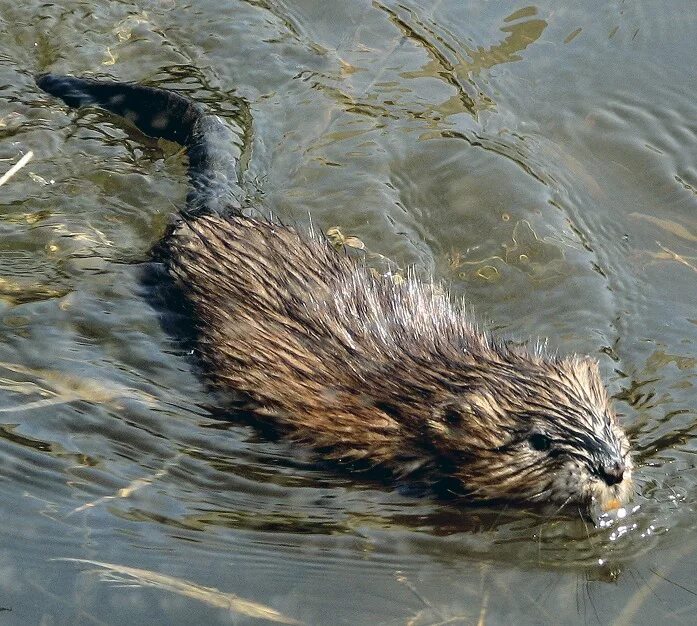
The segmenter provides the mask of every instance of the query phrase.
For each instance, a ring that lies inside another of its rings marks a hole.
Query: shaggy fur
[[[322,457],[355,467],[374,467],[476,500],[577,508],[587,513],[595,505],[604,510],[629,499],[632,463],[627,439],[617,422],[595,362],[584,357],[559,358],[505,345],[473,326],[461,306],[433,285],[424,285],[411,276],[402,282],[372,274],[361,262],[336,251],[321,237],[303,235],[286,226],[241,216],[233,189],[235,164],[221,138],[232,144],[230,129],[196,104],[163,89],[46,75],[38,80],[41,87],[72,105],[97,104],[127,117],[148,133],[175,139],[189,146],[191,187],[186,214],[160,246],[160,257],[194,309],[198,335],[197,348],[212,386],[242,394],[258,418],[316,449]]]

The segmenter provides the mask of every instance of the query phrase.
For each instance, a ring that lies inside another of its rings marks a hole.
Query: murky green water
[[[694,623],[697,609],[697,496],[695,384],[697,327],[697,15],[693,1],[548,1],[530,5],[505,0],[297,1],[8,2],[0,1],[0,174],[31,149],[35,158],[0,189],[0,624],[258,623],[264,606],[308,624]],[[34,87],[32,75],[45,70],[143,80],[185,89],[224,115],[243,97],[253,118],[245,173],[247,190],[256,205],[289,221],[334,227],[363,241],[370,253],[448,281],[491,326],[518,337],[549,337],[552,347],[598,356],[636,451],[637,507],[610,527],[590,528],[578,522],[539,519],[521,513],[468,511],[317,469],[302,449],[268,440],[244,425],[217,422],[182,347],[166,333],[142,294],[141,263],[185,194],[184,161],[172,146],[150,142],[102,113],[69,111]],[[115,564],[111,569],[60,558]]]

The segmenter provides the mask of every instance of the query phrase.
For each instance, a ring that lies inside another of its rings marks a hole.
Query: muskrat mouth
[[[601,508],[603,512],[611,512],[616,510],[622,507],[622,504],[620,500],[616,498],[611,498],[605,502],[600,504],[600,508]]]
[[[595,486],[594,492],[589,503],[589,512],[594,521],[603,516],[608,514],[613,515],[617,515],[621,514],[629,498],[631,490],[632,481],[630,477],[626,476],[623,480],[609,485],[605,482]]]

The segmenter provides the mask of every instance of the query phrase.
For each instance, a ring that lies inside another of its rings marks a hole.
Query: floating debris
[[[70,288],[56,289],[39,283],[29,284],[22,284],[13,280],[0,277],[0,300],[3,300],[9,304],[14,305],[47,300],[50,299],[63,297],[70,292]]]
[[[362,250],[365,249],[365,245],[363,241],[354,236],[347,236],[343,234],[339,227],[330,227],[326,232],[326,236],[332,245],[337,248],[348,247]]]
[[[26,165],[33,157],[33,151],[30,151],[23,155],[17,163],[8,170],[0,179],[0,187],[4,184]]]
[[[90,509],[111,501],[123,498],[127,498],[144,487],[151,485],[157,480],[168,474],[169,468],[165,467],[157,471],[151,476],[138,478],[132,481],[125,487],[120,489],[113,495],[103,496],[92,501],[84,504],[72,510],[68,515],[70,515]],[[181,455],[177,454],[176,456],[177,460]]]
[[[149,587],[171,592],[200,601],[211,606],[224,609],[250,617],[280,623],[298,625],[302,623],[262,604],[242,598],[234,594],[223,592],[215,588],[202,586],[193,582],[144,569],[125,566],[117,564],[77,558],[57,558],[51,560],[79,563],[95,566],[107,571],[100,574],[100,579],[105,582],[111,582],[126,585],[131,587],[136,586]]]
[[[76,401],[85,401],[97,404],[106,404],[119,407],[118,400],[122,398],[134,398],[150,407],[157,406],[159,400],[150,394],[112,381],[104,381],[66,373],[62,371],[42,368],[30,368],[17,363],[0,362],[0,368],[35,378],[37,382],[29,381],[22,383],[0,377],[0,389],[29,394],[39,391],[44,398],[25,404],[0,408],[0,413],[34,409],[64,404]]]
[[[651,215],[635,212],[629,214],[629,217],[640,219],[651,223],[665,231],[679,238],[693,243],[697,241],[697,236],[688,230],[689,229],[677,222],[669,219],[661,218]]]

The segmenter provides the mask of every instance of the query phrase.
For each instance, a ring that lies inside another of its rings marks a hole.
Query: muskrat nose
[[[620,461],[615,461],[613,462],[607,463],[601,466],[600,470],[601,476],[605,483],[609,486],[619,483],[623,480],[623,476],[625,469],[624,463]]]

